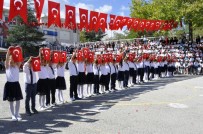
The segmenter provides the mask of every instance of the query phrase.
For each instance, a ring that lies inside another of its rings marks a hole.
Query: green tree
[[[45,40],[43,37],[45,35],[39,30],[39,26],[35,25],[30,25],[36,23],[37,23],[37,21],[34,15],[34,10],[31,5],[34,3],[28,2],[28,22],[27,24],[23,23],[23,21],[18,15],[16,18],[16,22],[17,24],[12,26],[12,28],[8,31],[9,33],[9,35],[7,39],[7,43],[11,45],[13,44],[17,44],[22,46],[24,54],[24,56],[29,56],[31,55],[36,56],[38,53],[38,46],[41,42]]]
[[[106,37],[106,34],[100,30],[98,32],[92,31],[88,32],[84,31],[81,31],[80,36],[80,41],[83,42],[88,42],[101,41],[101,40],[105,35]]]
[[[189,38],[192,42],[193,38],[193,35],[192,37],[193,32],[193,28],[194,29],[197,27],[203,27],[203,22],[202,24],[203,18],[202,14],[203,12],[203,0],[132,0],[132,6],[130,7],[131,11],[131,17],[139,18],[144,19],[151,19],[168,20],[172,20],[179,21],[183,19],[184,19],[185,23],[189,25]],[[168,32],[164,33],[165,32],[155,32],[155,35],[160,34],[158,33],[168,34]]]

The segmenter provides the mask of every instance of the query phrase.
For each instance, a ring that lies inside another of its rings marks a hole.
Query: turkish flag
[[[141,20],[138,27],[137,26],[137,30],[142,31],[144,31],[146,22],[148,20]]]
[[[123,17],[123,18],[120,25],[120,29],[122,30],[124,26],[126,26],[128,24],[128,20],[131,18],[128,17]]]
[[[113,29],[118,30],[120,27],[123,17],[121,16],[117,16],[114,22]]]
[[[67,52],[63,51],[62,51],[60,55],[59,63],[60,62],[61,63],[65,63],[67,60]]]
[[[89,52],[88,55],[88,61],[90,62],[94,62],[94,52]]]
[[[9,17],[9,21],[12,21],[13,18],[18,15],[22,18],[25,23],[27,23],[27,0],[10,0],[10,6]]]
[[[108,54],[108,62],[113,62],[113,54]]]
[[[90,21],[89,30],[91,31],[95,30],[97,26],[99,13],[94,11],[91,11],[90,14]]]
[[[83,61],[83,54],[82,50],[78,50],[77,55],[77,60],[79,61]]]
[[[133,62],[135,57],[135,55],[133,54],[129,54],[128,57],[129,55],[128,60],[132,62]]]
[[[43,48],[42,50],[42,54],[44,58],[45,59],[43,60],[50,61],[50,49],[48,48]]]
[[[126,23],[128,31],[129,30],[131,30],[131,27],[133,24],[134,19],[130,18],[129,18]]]
[[[60,54],[62,54],[58,51],[53,51],[52,56],[52,62],[54,63],[58,63],[59,62]]]
[[[103,13],[100,13],[99,16],[96,30],[97,32],[100,28],[104,33],[105,31],[105,30],[107,27],[107,14]]]
[[[110,17],[109,28],[111,30],[116,30],[114,28],[114,24],[116,17],[116,15],[111,15],[110,13]]]
[[[32,57],[31,61],[31,65],[33,69],[34,72],[41,71],[41,66],[40,57]]]
[[[131,28],[132,29],[135,31],[138,29],[140,21],[139,19],[133,19],[133,22]]]
[[[65,5],[66,11],[65,16],[66,14],[65,23],[65,27],[68,27],[70,29],[76,29],[76,22],[75,11],[75,7],[67,5]]]
[[[102,57],[105,63],[108,62],[108,54],[103,54]]]
[[[36,19],[37,17],[39,24],[40,22],[40,20],[42,11],[44,4],[44,0],[34,0],[35,7],[36,13]]]
[[[119,63],[122,59],[122,55],[115,55],[116,62]]]
[[[15,62],[22,62],[23,60],[22,50],[21,47],[17,46],[18,47],[12,47],[9,49],[10,53],[11,54],[14,61]]]
[[[168,26],[168,23],[170,23],[166,20],[167,21],[164,21],[162,26],[161,29],[162,30],[163,30],[167,31],[168,29],[167,30]]]
[[[151,22],[153,21],[149,20],[146,20],[145,26],[145,30],[148,31],[150,31]]]
[[[2,19],[3,12],[3,8],[4,0],[1,0],[0,3],[0,19]]]
[[[90,51],[89,48],[85,48],[81,49],[83,50],[83,56],[86,58],[88,58],[88,55]]]
[[[84,28],[88,28],[88,10],[79,8],[80,20],[80,30],[82,30]]]
[[[155,22],[155,26],[154,30],[156,31],[160,30],[160,29],[162,25],[163,21],[158,20],[158,21]]]
[[[60,3],[52,2],[53,1],[48,1],[48,27],[49,27],[53,24],[58,25],[56,26],[61,27],[60,11]]]
[[[155,23],[157,22],[155,20],[151,20],[150,27],[149,25],[148,31],[154,31],[156,26]]]
[[[101,55],[97,55],[98,64],[101,64],[102,62],[102,56]]]

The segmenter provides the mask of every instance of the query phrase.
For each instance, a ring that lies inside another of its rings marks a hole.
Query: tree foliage
[[[80,32],[80,42],[90,42],[101,41],[102,38],[107,35],[108,34],[106,34],[100,30],[98,32],[92,31],[89,32],[83,31]]]
[[[203,22],[202,24],[203,18],[202,14],[203,12],[203,0],[132,0],[132,6],[130,7],[131,11],[131,17],[144,19],[148,19],[167,20],[172,20],[179,21],[183,19],[184,19],[185,24],[186,24],[190,25],[189,29],[190,31],[198,27],[203,27]],[[155,32],[155,35],[157,35],[157,32]],[[158,33],[162,33],[164,32],[160,32]],[[191,30],[190,28],[191,26]]]
[[[29,25],[37,22],[36,18],[35,17],[33,7],[32,9],[31,4],[29,1],[28,8],[28,22],[27,24],[23,23],[23,21],[18,15],[16,18],[16,25],[11,26],[11,27],[8,32],[9,34],[9,35],[6,41],[7,41],[7,43],[11,45],[13,44],[17,44],[22,46],[23,47],[25,56],[34,55],[36,55],[38,52],[38,47],[35,45],[40,45],[38,44],[45,40],[43,37],[45,35],[39,30],[39,26]]]

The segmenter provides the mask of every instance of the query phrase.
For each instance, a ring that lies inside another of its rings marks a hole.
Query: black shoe
[[[30,111],[26,111],[26,115],[29,116],[33,115],[32,114]]]
[[[82,100],[82,99],[78,97],[76,98],[74,99],[76,100]]]
[[[38,111],[35,109],[32,110],[34,114],[38,114]]]

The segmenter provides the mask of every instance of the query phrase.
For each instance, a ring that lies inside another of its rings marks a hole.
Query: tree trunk
[[[193,42],[193,30],[192,21],[190,19],[189,24],[189,41]]]

